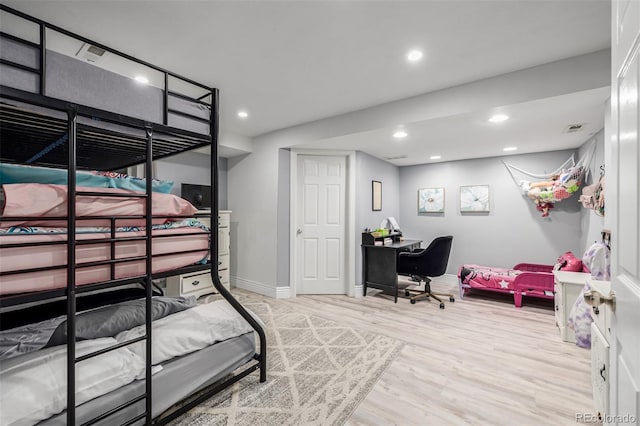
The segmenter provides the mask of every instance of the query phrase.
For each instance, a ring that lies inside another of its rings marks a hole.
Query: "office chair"
[[[441,276],[446,272],[453,236],[444,236],[435,238],[426,249],[418,249],[411,252],[399,252],[397,262],[397,273],[400,275],[406,275],[411,277],[419,283],[422,281],[426,282],[424,291],[420,290],[408,289],[405,290],[405,296],[411,296],[411,304],[415,304],[418,299],[431,297],[440,302],[439,308],[444,310],[445,306],[443,300],[437,296],[449,296],[449,302],[455,302],[453,294],[447,293],[432,293],[430,286],[431,278]]]

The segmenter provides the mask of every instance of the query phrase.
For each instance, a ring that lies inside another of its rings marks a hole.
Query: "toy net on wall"
[[[595,141],[592,141],[592,145],[577,163],[574,154],[557,169],[551,173],[541,174],[537,174],[531,173],[513,165],[503,161],[503,163],[511,175],[514,181],[523,192],[523,194],[530,198],[536,205],[537,210],[542,211],[542,217],[547,217],[554,204],[570,197],[577,192],[589,172],[589,168],[595,149]],[[517,180],[516,173],[525,175],[536,180]]]

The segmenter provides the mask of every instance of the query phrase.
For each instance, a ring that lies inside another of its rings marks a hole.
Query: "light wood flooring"
[[[351,298],[344,296],[300,296],[290,299],[269,299],[269,303],[293,304],[299,309],[361,329],[393,337],[404,342],[405,346],[347,422],[348,426],[381,425],[576,425],[576,413],[593,413],[590,379],[590,351],[561,341],[555,323],[551,300],[524,299],[523,308],[514,308],[512,296],[476,293],[459,300],[456,286],[433,280],[432,291],[452,290],[456,297],[455,303],[446,302],[446,309],[440,310],[436,301],[420,301],[412,306],[404,296],[394,305],[392,297],[371,289],[367,297]]]

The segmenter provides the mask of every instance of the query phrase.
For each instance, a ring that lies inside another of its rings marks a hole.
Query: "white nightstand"
[[[210,270],[168,277],[166,281],[166,294],[172,296],[194,296],[198,297],[216,292],[211,276]],[[218,259],[218,272],[220,280],[228,291],[230,288],[229,267],[230,263],[230,217],[231,211],[219,211],[219,225],[217,241],[219,254]],[[207,218],[197,218],[208,227],[211,221]]]
[[[554,289],[555,320],[560,332],[560,336],[563,341],[575,343],[575,333],[567,325],[568,317],[572,307],[579,296],[581,291],[585,284],[587,278],[591,274],[579,272],[554,271],[555,280]]]

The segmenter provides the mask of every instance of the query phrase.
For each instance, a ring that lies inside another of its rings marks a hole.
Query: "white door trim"
[[[294,298],[297,294],[296,283],[297,269],[297,243],[300,239],[296,238],[297,222],[297,195],[298,175],[297,171],[298,155],[339,156],[345,157],[347,166],[346,187],[346,210],[345,245],[346,249],[344,262],[347,294],[352,297],[356,296],[355,279],[355,252],[356,248],[355,235],[355,189],[356,175],[355,171],[356,159],[355,151],[302,149],[292,148],[290,162],[290,275],[290,296]]]

